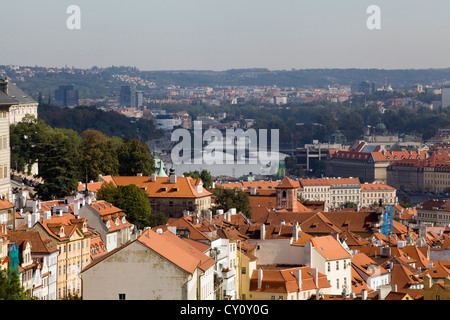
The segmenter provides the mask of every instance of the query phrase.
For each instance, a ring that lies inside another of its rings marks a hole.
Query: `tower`
[[[297,201],[297,188],[289,178],[285,177],[276,188],[276,210],[286,210],[295,212],[298,210]]]

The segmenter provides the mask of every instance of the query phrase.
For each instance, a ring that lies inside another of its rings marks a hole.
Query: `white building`
[[[89,226],[95,229],[100,235],[106,246],[106,250],[109,252],[126,243],[131,239],[131,235],[132,225],[126,219],[126,214],[120,209],[105,201],[97,201],[81,206],[83,200],[79,199],[74,201],[74,216],[84,218],[89,222]]]
[[[8,95],[8,91],[9,83],[7,79],[4,80],[0,79],[0,196],[5,196],[8,200],[12,200],[12,192],[10,182],[10,108],[13,106],[17,106],[19,102]]]
[[[324,201],[326,210],[339,207],[346,203],[351,202],[358,205],[361,201],[361,186],[359,178],[341,178],[336,178],[301,179],[299,181],[301,187],[298,192],[300,197],[306,200],[319,201]]]
[[[215,260],[207,256],[186,241],[178,237],[170,231],[163,232],[159,229],[155,231],[147,229],[139,238],[105,255],[84,268],[81,273],[83,281],[83,300],[157,300],[211,300],[215,299],[214,290],[214,270]]]
[[[305,243],[305,264],[313,268],[317,268],[318,272],[325,274],[332,287],[323,289],[322,293],[340,295],[344,293],[348,295],[351,294],[352,287],[351,280],[351,255],[344,247],[341,243],[332,236],[324,236],[312,238],[310,242]]]
[[[450,106],[450,85],[446,85],[444,86],[443,86],[441,91],[442,95],[441,97],[442,105],[441,103],[442,108],[445,108]]]
[[[353,268],[361,277],[367,284],[370,287],[374,290],[377,290],[381,287],[390,284],[391,280],[391,276],[390,272],[379,265],[365,254],[363,253],[357,253],[352,256],[352,264]]]

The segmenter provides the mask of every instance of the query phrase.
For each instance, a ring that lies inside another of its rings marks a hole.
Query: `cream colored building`
[[[350,177],[350,178],[339,178],[300,179],[299,181],[302,188],[298,191],[300,197],[306,200],[317,201],[324,201],[326,209],[338,208],[346,203],[351,202],[357,204],[359,204],[361,200],[361,187],[359,178]]]
[[[62,210],[57,210],[56,214],[52,217],[49,212],[44,212],[43,220],[36,219],[38,222],[34,224],[30,230],[40,232],[46,239],[50,239],[54,247],[59,250],[58,260],[57,283],[57,301],[71,296],[76,296],[81,297],[82,293],[80,271],[91,262],[90,247],[90,240],[92,232],[88,228],[87,219],[78,219],[73,215],[69,213],[62,213]]]
[[[147,229],[139,238],[109,253],[95,261],[81,272],[83,283],[83,300],[90,300],[211,300],[215,299],[214,288],[214,259],[207,256],[184,240],[178,237],[170,231],[162,232],[159,228],[155,231]]]
[[[352,287],[351,264],[351,255],[342,245],[338,240],[331,236],[324,236],[312,238],[310,242],[305,243],[305,264],[313,268],[317,268],[318,272],[326,275],[331,287],[323,289],[322,294],[342,295],[344,291],[347,294],[351,294]]]
[[[9,82],[7,79],[0,79],[0,196],[5,197],[10,201],[12,198],[12,192],[10,182],[10,155],[11,157],[10,148],[10,109],[14,106],[18,105],[19,102],[15,99],[9,96],[8,92]]]
[[[367,207],[375,203],[378,204],[381,199],[383,205],[394,205],[398,204],[398,199],[396,195],[396,189],[392,187],[382,183],[376,183],[368,184],[370,183],[365,183],[361,185],[361,207]]]
[[[16,124],[22,120],[24,116],[28,114],[34,116],[37,120],[38,116],[38,103],[13,83],[8,83],[8,95],[12,98],[18,101],[18,103],[12,106],[9,110],[9,120],[10,124]]]

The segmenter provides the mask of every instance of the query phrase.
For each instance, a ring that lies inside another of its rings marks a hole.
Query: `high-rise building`
[[[135,94],[135,107],[138,108],[143,106],[143,92],[141,91],[136,91]]]
[[[134,92],[133,88],[130,86],[122,86],[121,88],[119,102],[121,107],[134,107],[135,101],[133,92]]]
[[[442,94],[441,98],[442,104],[441,103],[442,108],[445,108],[450,106],[450,85],[444,85],[441,92]]]
[[[55,90],[55,105],[60,106],[74,106],[78,105],[79,97],[78,92],[79,91],[74,89],[74,85],[60,85],[58,89]]]

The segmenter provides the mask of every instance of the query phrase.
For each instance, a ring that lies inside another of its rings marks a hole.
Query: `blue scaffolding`
[[[386,211],[384,215],[384,219],[381,233],[388,237],[391,233],[393,229],[393,206],[387,206],[385,207]]]

